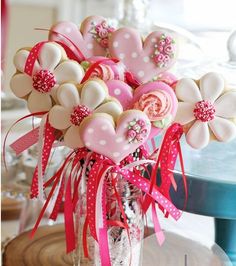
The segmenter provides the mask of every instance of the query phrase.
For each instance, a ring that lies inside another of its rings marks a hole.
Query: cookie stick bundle
[[[142,203],[144,213],[152,205],[153,220],[159,243],[164,242],[155,212],[155,202],[166,215],[170,214],[176,220],[180,217],[180,213],[172,204],[169,197],[169,190],[172,185],[176,189],[172,171],[178,154],[180,152],[178,142],[184,130],[187,134],[187,142],[194,147],[195,140],[201,144],[201,138],[186,127],[173,122],[177,111],[177,120],[182,124],[197,120],[194,124],[211,123],[210,127],[219,141],[225,141],[235,137],[234,111],[235,93],[230,91],[230,98],[226,93],[219,97],[222,92],[219,82],[216,82],[218,74],[210,74],[214,77],[207,80],[200,89],[205,94],[200,98],[196,90],[188,91],[188,86],[182,85],[180,80],[176,85],[176,78],[166,71],[173,65],[177,57],[177,44],[173,37],[163,32],[152,32],[144,41],[136,30],[128,28],[114,29],[103,17],[91,16],[83,22],[80,29],[72,22],[62,22],[52,27],[48,41],[39,43],[35,47],[16,54],[14,62],[18,72],[12,78],[11,87],[16,96],[26,99],[32,116],[42,116],[38,140],[40,152],[39,164],[35,171],[32,184],[32,197],[39,197],[45,187],[52,185],[51,192],[47,195],[43,212],[49,205],[52,212],[50,218],[56,219],[64,195],[65,207],[65,225],[67,240],[67,252],[75,248],[73,216],[78,199],[78,188],[81,178],[85,178],[87,166],[90,161],[95,162],[88,173],[87,194],[87,207],[85,228],[89,228],[90,233],[99,245],[101,263],[112,262],[108,245],[101,245],[108,242],[107,230],[112,221],[106,219],[106,181],[111,178],[116,189],[117,179],[121,178],[143,192]],[[59,142],[73,149],[57,173],[49,181],[43,178],[53,142]],[[164,129],[166,132],[154,161],[147,144]],[[121,196],[117,195],[116,200],[122,214],[119,225],[127,229],[127,236],[131,230],[124,209],[120,204]],[[149,180],[142,175],[148,164],[154,165]],[[18,152],[28,147],[19,140],[12,145]],[[160,165],[162,181],[160,188],[156,184],[156,175]],[[182,109],[185,101],[192,103],[194,96],[197,101],[186,109]],[[230,103],[229,112],[222,111],[225,102]],[[132,154],[138,147],[140,151],[138,158],[134,158]],[[86,249],[86,239],[84,239],[83,246],[85,256],[89,255]],[[229,121],[221,124],[222,116]],[[224,134],[226,128],[230,129],[228,136]],[[204,89],[211,86],[215,88],[209,89],[207,94]],[[34,233],[40,221],[40,216],[33,232]],[[181,122],[182,117],[192,118]],[[219,91],[213,98],[214,90]]]

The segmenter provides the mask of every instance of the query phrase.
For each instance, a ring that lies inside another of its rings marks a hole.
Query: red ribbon
[[[103,59],[99,60],[91,65],[86,72],[81,82],[82,83],[83,83],[88,80],[91,75],[97,67],[101,64],[111,61],[115,63],[119,62],[119,60],[111,58],[106,58],[108,59]]]

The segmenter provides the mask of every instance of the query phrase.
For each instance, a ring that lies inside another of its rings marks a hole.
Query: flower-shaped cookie
[[[77,62],[67,59],[65,52],[61,46],[53,42],[49,42],[44,44],[39,52],[38,56],[33,68],[32,77],[23,72],[25,72],[26,61],[30,53],[27,49],[22,49],[17,52],[14,58],[14,63],[17,70],[16,74],[12,78],[10,83],[12,91],[17,97],[26,99],[28,104],[28,108],[32,113],[50,110],[56,100],[56,91],[60,84],[70,81],[77,83],[80,83],[84,75],[84,70]]]
[[[79,134],[79,129],[80,125],[84,118],[88,116],[93,113],[106,113],[110,115],[115,119],[123,112],[122,106],[120,104],[116,99],[109,97],[108,90],[105,84],[102,80],[96,79],[90,79],[83,84],[81,88],[78,89],[73,83],[66,83],[62,85],[58,88],[57,95],[58,101],[61,105],[55,105],[49,112],[49,121],[54,128],[61,130],[65,130],[64,137],[65,145],[71,148],[78,148],[84,146]]]
[[[177,113],[175,121],[183,125],[186,131],[186,140],[189,145],[196,149],[204,148],[209,142],[211,138],[224,142],[232,140],[236,135],[236,127],[234,120],[236,117],[236,91],[232,90],[226,90],[224,80],[222,76],[216,73],[211,72],[206,74],[197,82],[191,79],[185,78],[179,81],[176,86],[176,95],[179,100]]]

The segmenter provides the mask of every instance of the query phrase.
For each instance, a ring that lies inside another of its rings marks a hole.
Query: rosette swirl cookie
[[[177,114],[175,120],[184,126],[186,134],[186,140],[188,144],[194,148],[199,149],[206,147],[212,138],[213,139],[222,142],[226,142],[231,140],[236,137],[236,127],[235,123],[236,113],[236,90],[226,89],[223,77],[217,73],[212,72],[206,74],[198,81],[186,78],[180,80],[176,85],[176,94],[179,100]]]
[[[62,85],[58,88],[57,95],[58,101],[60,105],[56,105],[50,110],[49,115],[49,121],[51,125],[55,128],[64,131],[64,141],[65,145],[71,148],[76,148],[83,147],[84,144],[80,137],[79,133],[79,129],[82,121],[87,117],[95,113],[106,113],[115,119],[121,114],[123,110],[121,105],[116,99],[109,97],[108,90],[105,84],[102,80],[96,79],[91,79],[78,87],[72,83],[66,83]]]
[[[17,97],[26,99],[27,101],[28,108],[32,113],[45,111],[49,111],[53,105],[57,101],[56,94],[57,89],[63,82],[72,81],[76,83],[80,83],[84,75],[84,70],[77,62],[67,59],[65,52],[61,46],[53,42],[46,42],[36,54],[31,53],[30,49],[22,49],[17,52],[14,58],[14,64],[17,70],[16,74],[11,78],[10,85],[13,92]],[[33,68],[32,75],[27,74],[26,68],[30,66],[34,67]],[[32,66],[34,58],[38,58]],[[29,60],[32,59],[32,62]]]
[[[156,81],[154,82],[150,82],[146,84],[140,86],[135,90],[134,94],[133,103],[131,107],[139,110],[145,113],[151,122],[152,128],[149,138],[152,138],[158,134],[162,129],[167,127],[174,119],[177,110],[178,102],[174,92],[172,88],[163,82]]]
[[[174,38],[162,32],[155,31],[148,35],[146,39],[142,42],[142,38],[139,33],[139,32],[131,28],[122,28],[117,30],[112,33],[109,39],[109,51],[112,57],[120,59],[131,73],[133,74],[138,81],[144,83],[151,80],[171,67],[176,61],[177,49],[176,40],[175,42]]]
[[[86,59],[92,56],[107,56],[108,38],[115,29],[111,25],[104,17],[96,16],[90,16],[85,19],[81,24],[80,30],[77,25],[71,22],[63,21],[65,22],[60,22],[51,28],[50,40],[58,41],[63,43],[69,47],[76,55],[79,61]]]
[[[119,116],[115,119],[111,116],[107,114],[94,114],[84,119],[81,124],[80,131],[80,135],[86,147],[92,150],[109,158],[114,162],[118,164],[127,156],[132,153],[140,146],[145,143],[148,138],[151,128],[151,124],[146,114],[138,110],[129,110],[124,112]]]

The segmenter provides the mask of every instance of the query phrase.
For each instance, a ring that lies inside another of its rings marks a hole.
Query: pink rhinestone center
[[[40,71],[36,73],[33,77],[33,85],[34,89],[38,91],[39,92],[43,93],[47,93],[51,91],[51,89],[55,86],[56,82],[55,76],[48,70],[40,70]]]
[[[203,100],[198,102],[197,102],[193,111],[196,119],[202,121],[202,122],[206,122],[210,121],[214,118],[215,114],[215,109],[213,105],[213,104],[208,101]]]
[[[71,113],[70,120],[73,125],[79,126],[80,124],[83,120],[85,118],[90,114],[91,114],[91,112],[87,106],[83,105],[79,105],[73,108],[73,112]]]

